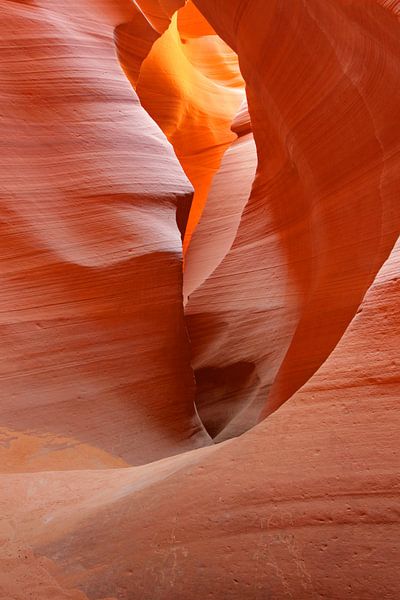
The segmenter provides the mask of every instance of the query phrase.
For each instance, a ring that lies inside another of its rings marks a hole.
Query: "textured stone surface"
[[[250,200],[246,206],[234,244],[222,263],[191,297],[187,310],[195,364],[214,371],[216,400],[225,401],[228,380],[236,383],[228,392],[234,413],[236,398],[247,399],[246,415],[240,403],[242,430],[277,408],[311,376],[338,343],[377,271],[391,249],[399,233],[399,201],[400,145],[398,115],[400,71],[394,57],[400,54],[400,24],[395,15],[375,2],[351,2],[293,1],[290,6],[281,1],[195,1],[218,33],[238,51],[242,74],[246,82],[250,114],[259,157],[258,169]],[[241,377],[235,377],[238,365],[249,365]]]
[[[277,412],[240,438],[148,465],[103,471],[9,475],[1,493],[1,515],[13,516],[3,534],[8,537],[7,569],[16,589],[25,589],[27,571],[21,571],[21,563],[28,568],[30,588],[37,592],[50,575],[64,591],[60,598],[81,598],[75,588],[83,590],[87,598],[149,599],[258,598],[329,598],[373,600],[377,597],[394,600],[400,592],[397,570],[400,555],[398,501],[399,488],[397,440],[399,425],[398,398],[399,246],[384,266],[348,330],[328,360],[308,383]]]
[[[205,205],[212,180],[220,165],[223,154],[236,137],[231,130],[232,121],[244,97],[243,80],[239,70],[237,56],[208,24],[190,0],[173,17],[169,26],[155,43],[144,61],[138,78],[127,73],[138,93],[141,103],[161,128],[173,146],[179,160],[194,189],[194,196],[185,235],[184,249],[188,248],[192,234],[197,225]],[[140,4],[150,22],[158,9],[156,4],[147,1]]]
[[[33,4],[1,2],[2,39],[1,52],[2,109],[1,140],[1,244],[2,250],[0,304],[1,399],[0,422],[8,452],[0,469],[17,464],[17,470],[88,468],[141,463],[203,444],[207,439],[193,409],[194,386],[182,309],[181,241],[175,218],[176,204],[191,196],[192,190],[164,136],[142,108],[116,60],[113,33],[115,26],[140,16],[130,2],[42,1]]]
[[[139,0],[134,4],[127,0],[0,0],[1,261],[0,316],[0,600],[291,600],[397,600],[400,596],[399,452],[400,242],[399,190],[400,2],[378,0],[193,0]],[[246,84],[247,102],[235,52]],[[183,277],[182,236],[186,250]]]

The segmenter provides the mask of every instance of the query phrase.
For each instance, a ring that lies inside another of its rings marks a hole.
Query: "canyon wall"
[[[6,600],[253,600],[276,599],[396,600],[400,594],[398,409],[400,325],[400,125],[400,2],[381,0],[136,0],[0,0],[1,245],[0,340],[0,598]]]
[[[259,162],[251,196],[245,208],[234,243],[217,269],[192,293],[187,309],[194,365],[201,373],[213,371],[215,403],[226,403],[236,422],[235,431],[242,431],[280,406],[316,371],[337,344],[398,236],[400,215],[399,191],[399,132],[397,127],[399,70],[393,58],[400,53],[399,23],[395,15],[375,2],[322,2],[318,0],[287,2],[195,1],[218,33],[237,51],[246,89]],[[235,376],[242,367],[244,376]]]
[[[194,383],[182,305],[182,246],[176,219],[177,203],[190,201],[193,191],[164,135],[140,105],[115,56],[114,27],[140,19],[145,29],[146,22],[130,1],[88,1],[54,3],[49,0],[31,3],[1,2],[2,41],[2,139],[1,204],[2,284],[0,294],[1,359],[1,425],[6,446],[2,451],[2,469],[33,470],[68,468],[100,468],[141,463],[209,443],[194,408]]]

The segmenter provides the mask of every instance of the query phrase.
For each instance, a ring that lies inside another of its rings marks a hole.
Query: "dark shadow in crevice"
[[[222,367],[206,367],[195,370],[196,385],[197,389],[196,400],[197,411],[206,430],[212,438],[216,438],[248,403],[248,395],[245,390],[249,392],[256,382],[257,376],[255,366],[252,362],[242,361]]]

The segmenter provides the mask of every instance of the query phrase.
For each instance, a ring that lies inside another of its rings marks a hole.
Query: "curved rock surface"
[[[35,470],[62,468],[100,468],[145,462],[207,443],[207,437],[193,407],[194,385],[182,308],[182,249],[175,217],[177,203],[191,198],[192,190],[165,138],[140,105],[116,60],[112,31],[119,24],[141,17],[129,1],[104,1],[54,2],[41,0],[31,4],[1,1],[2,41],[1,55],[2,107],[2,141],[1,204],[2,284],[0,292],[1,348],[1,394],[0,423],[7,448],[0,469]]]
[[[20,0],[0,0],[1,197],[0,380],[0,600],[286,600],[397,600],[399,596],[400,528],[398,471],[400,303],[400,134],[398,115],[400,88],[400,3],[392,0],[188,0]]]
[[[186,256],[183,288],[187,314],[189,331],[192,343],[192,363],[195,373],[197,388],[196,403],[202,421],[209,432],[215,438],[227,435],[232,435],[235,428],[233,421],[236,415],[247,408],[256,376],[254,363],[239,359],[233,368],[220,367],[220,359],[224,360],[224,355],[219,356],[221,342],[224,332],[218,322],[218,316],[213,320],[214,298],[210,293],[204,305],[198,302],[197,288],[208,290],[214,273],[228,253],[235,239],[243,211],[250,194],[257,166],[257,153],[246,103],[244,103],[233,122],[232,129],[238,136],[225,153],[221,166],[213,181],[202,217],[192,237]],[[243,354],[243,348],[237,347],[237,354]],[[246,390],[243,385],[246,378],[248,383]],[[239,434],[242,426],[239,419]],[[229,353],[234,350],[230,346]],[[255,422],[258,415],[253,416]]]
[[[229,251],[235,238],[240,222],[241,216],[250,194],[255,175],[257,164],[257,154],[246,101],[244,101],[233,121],[231,129],[237,136],[225,153],[219,169],[213,180],[202,216],[192,236],[186,257],[184,281],[184,296],[186,304],[188,298],[215,270]]]
[[[393,600],[400,594],[398,575],[400,520],[398,509],[399,486],[397,440],[400,421],[398,407],[399,380],[398,359],[400,245],[396,247],[337,347],[319,371],[281,409],[240,438],[148,465],[113,470],[9,475],[1,493],[1,514],[16,520],[2,534],[12,539],[4,562],[8,572],[2,587],[22,600],[28,588],[37,594],[47,586],[55,595],[37,595],[46,599],[149,599],[258,598],[294,598],[301,600],[329,598],[374,600],[378,597]]]
[[[142,64],[138,78],[128,72],[129,78],[135,87],[143,106],[158,124],[172,144],[179,160],[194,188],[194,196],[185,232],[184,249],[188,248],[192,234],[197,225],[205,205],[212,180],[219,167],[223,154],[236,137],[231,130],[232,121],[244,97],[243,82],[238,65],[237,56],[206,22],[193,3],[189,0],[173,17],[169,26],[155,43]],[[138,2],[150,22],[154,22],[153,14],[157,14],[157,2]]]
[[[284,1],[233,2],[198,0],[195,2],[218,33],[238,52],[241,70],[247,86],[250,115],[259,158],[256,179],[233,246],[218,268],[191,296],[187,311],[195,366],[213,373],[215,394],[214,403],[228,403],[230,413],[236,413],[240,423],[235,425],[235,432],[241,432],[280,406],[314,373],[337,344],[399,234],[400,213],[398,198],[400,167],[398,117],[399,68],[393,57],[400,54],[400,24],[394,13],[371,1],[367,10],[357,2],[294,1],[289,9]],[[237,373],[245,365],[242,377]],[[247,408],[241,407],[246,398]]]

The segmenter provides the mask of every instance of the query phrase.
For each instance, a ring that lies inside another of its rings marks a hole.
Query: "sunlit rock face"
[[[400,232],[400,2],[380,0],[136,0],[0,0],[1,230],[0,346],[1,350],[0,460],[0,599],[9,600],[123,600],[284,599],[395,600],[399,597],[399,462]]]
[[[369,1],[367,9],[359,3],[327,2],[293,2],[289,8],[282,2],[203,2],[195,2],[219,33],[238,51],[242,73],[246,82],[250,113],[259,159],[256,178],[234,242],[228,254],[209,279],[192,294],[187,308],[195,362],[203,368],[212,368],[221,390],[214,400],[237,404],[236,413],[243,430],[281,405],[318,369],[338,342],[397,237],[399,228],[399,131],[393,124],[397,122],[399,71],[392,55],[400,53],[397,18],[377,3]],[[255,366],[251,374],[237,379],[233,390],[226,386],[242,363]],[[212,343],[207,342],[213,330]]]
[[[180,162],[194,189],[194,195],[190,213],[186,214],[187,226],[185,230],[184,251],[188,248],[192,234],[198,223],[204,208],[212,180],[220,165],[223,154],[236,137],[231,130],[232,121],[244,98],[244,83],[240,73],[237,56],[221,38],[217,35],[191,1],[172,15],[168,28],[153,2],[138,2],[149,22],[156,23],[160,37],[154,44],[143,63],[139,74],[126,71],[139,96],[142,105],[159,125],[171,143]]]

